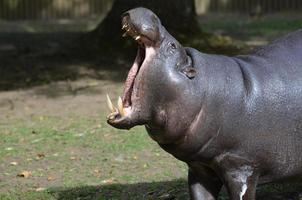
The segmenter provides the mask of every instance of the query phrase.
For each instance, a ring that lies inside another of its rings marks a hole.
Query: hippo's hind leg
[[[255,200],[256,192],[256,188],[259,176],[259,171],[255,167],[256,165],[252,162],[244,157],[229,153],[226,153],[219,156],[215,159],[215,170],[219,175],[221,177],[230,197],[230,200]]]
[[[253,172],[249,166],[243,166],[242,168],[234,170],[226,171],[224,175],[224,179],[225,185],[227,189],[231,200],[255,200],[256,192],[256,188],[258,180],[258,174]]]
[[[197,171],[193,171],[192,169],[189,169],[188,176],[188,180],[190,196],[192,200],[213,200],[217,199],[217,198],[222,186],[222,181],[211,171],[205,168],[201,168]]]

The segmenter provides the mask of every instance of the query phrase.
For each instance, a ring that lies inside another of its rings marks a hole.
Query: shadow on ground
[[[136,52],[136,45],[134,41],[120,38],[125,44],[117,46],[101,39],[101,44],[91,41],[89,33],[81,32],[28,33],[5,33],[0,33],[0,91],[29,88],[35,86],[47,84],[56,81],[76,80],[82,78],[91,78],[101,80],[109,80],[117,82],[124,81],[134,59]],[[228,45],[232,40],[227,42],[221,37],[214,37],[217,44],[220,44],[215,47],[211,47],[208,51],[213,53],[216,52],[232,54],[241,50],[235,45]],[[202,38],[197,37],[193,39],[187,36],[178,36],[189,46],[193,46],[197,47],[208,46],[202,42]]]
[[[189,200],[189,197],[186,180],[178,179],[178,180],[162,182],[145,183],[129,184],[116,184],[100,186],[88,186],[65,189],[57,188],[53,188],[48,191],[54,197],[59,200],[72,200],[76,199],[81,200],[95,200],[110,199],[139,200],[146,199],[151,200],[155,199],[164,200]],[[259,186],[257,193],[257,200],[302,200],[302,184],[296,185],[285,185],[276,184],[272,185]],[[223,188],[219,200],[227,200],[226,194]]]
[[[88,77],[100,80],[110,80],[119,82],[124,80],[131,65],[131,60],[133,60],[135,55],[134,51],[123,58],[123,55],[115,56],[111,54],[106,56],[99,52],[78,49],[74,50],[72,48],[73,44],[80,40],[84,37],[85,33],[81,32],[58,32],[54,33],[0,33],[0,91],[4,91],[27,88],[39,85],[47,84],[56,81],[65,80],[75,80]],[[106,48],[102,51],[106,52]]]
[[[178,180],[163,182],[144,183],[130,184],[116,184],[100,186],[92,186],[73,188],[67,189],[53,188],[49,191],[56,199],[61,200],[70,200],[79,199],[84,200],[117,199],[133,200],[152,199],[166,199],[164,200],[173,199],[189,199],[188,192],[185,180]]]

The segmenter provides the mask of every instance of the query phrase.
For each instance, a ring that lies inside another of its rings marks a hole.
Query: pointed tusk
[[[111,112],[115,112],[116,110],[113,105],[111,100],[108,94],[106,95],[107,97],[107,102],[108,108],[109,108]]]
[[[125,29],[127,26],[125,23],[122,27],[122,29]]]
[[[117,102],[118,108],[118,112],[119,112],[121,116],[125,116],[125,112],[123,106],[122,100],[120,96],[118,99],[118,104]]]

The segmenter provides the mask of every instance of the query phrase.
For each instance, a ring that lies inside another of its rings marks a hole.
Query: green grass
[[[186,178],[186,166],[160,149],[148,136],[143,127],[138,127],[128,131],[121,131],[110,127],[105,121],[105,115],[100,113],[99,117],[94,118],[71,116],[67,118],[42,116],[29,119],[18,119],[8,120],[0,125],[0,133],[2,137],[0,144],[0,200],[31,200],[35,199],[44,200],[72,200],[76,199],[83,200],[96,199],[100,200],[137,199],[174,199],[189,200]],[[296,196],[299,187],[286,186],[278,187],[264,186],[259,192],[264,199],[278,199],[278,194],[280,198]],[[17,177],[17,174],[25,170],[33,174],[27,178]],[[224,193],[220,200],[227,199]],[[16,166],[10,164],[12,162],[19,162]],[[266,195],[274,192],[274,197]],[[54,180],[47,180],[50,176]],[[44,190],[37,192],[39,188]],[[46,156],[39,157],[38,154]]]
[[[271,18],[251,19],[245,19],[247,18],[232,20],[214,19],[202,22],[201,25],[206,31],[211,32],[222,31],[224,34],[229,35],[241,40],[249,40],[255,38],[262,38],[266,40],[270,41],[287,33],[293,31],[297,30],[302,28],[302,19],[293,19],[283,18],[280,16],[272,19]]]
[[[143,127],[138,127],[128,132],[115,129],[106,124],[104,115],[100,114],[98,119],[71,117],[67,119],[56,117],[40,116],[25,120],[9,120],[0,126],[0,133],[2,137],[0,144],[0,199],[71,199],[90,199],[97,194],[99,199],[119,199],[123,195],[133,195],[130,199],[141,199],[143,194],[155,189],[151,196],[158,195],[173,185],[185,185],[185,181],[180,178],[185,178],[186,174],[185,165],[161,150],[148,136]],[[32,173],[29,178],[17,177],[17,174],[25,170]],[[186,194],[186,187],[182,187],[181,191],[181,195]],[[37,192],[37,188],[45,188],[44,191]],[[50,175],[54,180],[46,180]],[[43,155],[46,157],[39,157],[38,153]],[[16,166],[10,164],[17,161]],[[129,194],[126,190],[134,190]],[[171,167],[175,170],[170,171]]]

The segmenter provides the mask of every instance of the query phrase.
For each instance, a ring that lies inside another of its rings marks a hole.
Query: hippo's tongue
[[[138,51],[134,62],[129,72],[126,80],[125,83],[123,95],[122,102],[123,100],[123,105],[124,107],[128,107],[131,106],[131,96],[133,89],[135,79],[142,64],[145,58],[145,51],[144,47],[140,46],[138,47]]]

